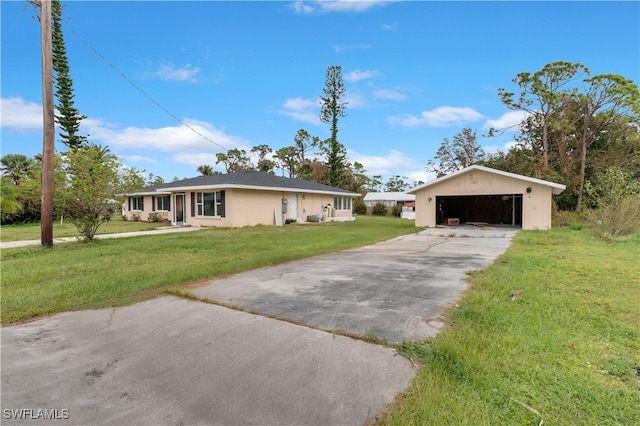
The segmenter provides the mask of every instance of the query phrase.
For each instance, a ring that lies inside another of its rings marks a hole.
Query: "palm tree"
[[[6,176],[10,177],[13,183],[17,185],[19,183],[20,179],[27,175],[34,163],[33,159],[30,158],[23,154],[7,154],[0,159],[2,173]]]
[[[202,165],[198,167],[197,170],[201,175],[206,176],[210,176],[214,174],[214,172],[211,166],[209,165]]]

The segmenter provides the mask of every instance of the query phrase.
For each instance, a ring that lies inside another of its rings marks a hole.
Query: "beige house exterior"
[[[123,215],[126,220],[150,221],[156,218],[167,221],[176,226],[221,227],[237,227],[261,225],[280,225],[288,221],[303,222],[316,219],[327,221],[349,221],[355,219],[352,213],[352,199],[360,194],[300,179],[291,179],[260,172],[246,172],[209,176],[201,176],[147,188],[140,192],[129,194],[123,209]]]
[[[567,187],[564,185],[480,166],[474,165],[414,188],[406,193],[416,195],[416,208],[415,225],[421,227],[434,227],[438,225],[483,224],[521,226],[524,229],[551,229],[552,196],[560,194]]]

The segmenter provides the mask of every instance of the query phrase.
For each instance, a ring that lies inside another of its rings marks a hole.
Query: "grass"
[[[98,235],[151,230],[162,227],[171,226],[167,223],[157,222],[143,222],[123,221],[121,217],[116,216],[109,221],[98,228]],[[40,223],[30,223],[32,224],[10,225],[2,225],[0,228],[0,241],[5,242],[29,240],[39,240],[41,237],[41,230]],[[61,224],[60,221],[54,221],[53,226],[53,234],[54,238],[69,237],[73,237],[81,235],[70,221],[64,220]]]
[[[4,324],[64,311],[123,305],[158,296],[167,289],[186,288],[201,280],[210,280],[215,277],[365,245],[416,231],[413,222],[397,218],[365,216],[351,222],[304,225],[289,225],[281,227],[212,228],[191,232],[101,240],[88,243],[67,243],[55,245],[53,249],[35,246],[2,250],[1,309],[1,320]]]
[[[398,350],[420,367],[409,389],[398,398],[381,419],[385,425],[640,425],[640,233],[610,242],[598,239],[586,228],[573,226],[549,231],[520,231],[509,249],[489,268],[470,275],[471,286],[459,303],[444,312],[449,324],[433,339],[396,345]],[[188,295],[188,288],[218,276],[368,244],[416,231],[412,222],[393,218],[367,216],[350,223],[203,230],[180,234],[169,234],[56,245],[52,250],[40,246],[2,250],[2,324],[63,311],[121,305],[154,297],[165,292]]]
[[[399,397],[385,417],[386,425],[640,425],[640,234],[609,242],[596,239],[589,230],[554,229],[547,232],[521,231],[507,252],[490,267],[471,276],[471,287],[458,305],[447,310],[448,326],[434,338],[423,341],[398,345],[400,352],[423,365],[408,391]]]

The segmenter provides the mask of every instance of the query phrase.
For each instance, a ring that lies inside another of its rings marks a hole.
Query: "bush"
[[[153,222],[159,222],[163,219],[162,218],[157,212],[153,212],[148,214],[148,221]]]
[[[353,204],[353,213],[358,214],[362,214],[362,215],[366,214],[366,206],[362,197],[359,197],[354,199]]]
[[[135,222],[137,222],[141,220],[141,218],[139,214],[135,213],[133,214],[132,215],[132,220]]]
[[[373,216],[374,215],[381,216],[386,216],[388,212],[386,207],[384,203],[380,202],[378,202],[373,206],[372,211]]]
[[[587,212],[587,221],[598,237],[605,239],[613,239],[619,236],[629,235],[640,231],[640,198],[636,196],[628,196],[614,203],[608,204]]]
[[[401,217],[403,207],[400,204],[396,204],[393,208],[392,215],[393,213],[393,216]]]

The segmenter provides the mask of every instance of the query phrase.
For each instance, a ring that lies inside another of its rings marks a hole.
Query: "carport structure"
[[[551,225],[552,196],[560,194],[566,187],[565,185],[476,165],[473,165],[417,187],[407,192],[416,196],[416,227],[434,227],[438,225],[473,224],[505,225],[520,226],[524,229],[549,229]]]

